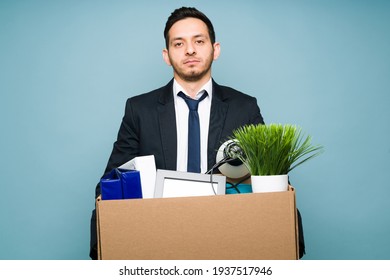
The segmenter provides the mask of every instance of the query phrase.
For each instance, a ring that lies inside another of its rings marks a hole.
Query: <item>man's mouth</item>
[[[200,61],[196,59],[187,59],[189,60],[185,60],[184,63],[184,64],[189,65],[199,63]]]

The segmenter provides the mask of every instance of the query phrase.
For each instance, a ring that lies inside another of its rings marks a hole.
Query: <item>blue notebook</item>
[[[136,170],[113,169],[110,173],[103,177],[100,181],[102,200],[125,199],[129,199],[142,198],[142,192],[140,176],[140,172]]]

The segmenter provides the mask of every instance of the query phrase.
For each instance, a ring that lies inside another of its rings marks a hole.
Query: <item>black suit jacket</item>
[[[161,169],[176,170],[177,149],[176,120],[173,95],[173,78],[167,85],[151,92],[132,97],[127,100],[124,116],[118,134],[117,140],[114,144],[113,149],[104,174],[137,156],[150,155],[155,155],[156,168]],[[231,136],[234,129],[246,124],[256,124],[264,122],[255,98],[228,87],[218,85],[215,81],[211,81],[213,88],[208,140],[208,170],[215,165],[217,149]],[[90,255],[91,259],[97,259],[96,216],[94,209],[91,219],[91,248]],[[96,188],[96,197],[100,195],[100,184]]]

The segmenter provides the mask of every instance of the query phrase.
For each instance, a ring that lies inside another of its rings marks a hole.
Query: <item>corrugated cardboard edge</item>
[[[101,195],[98,195],[100,196],[96,199],[95,206],[96,212],[96,216],[97,238],[97,243],[98,259],[101,259],[101,244],[100,239],[101,241],[100,232],[100,223],[99,216],[100,218],[99,211],[99,201],[101,201]]]
[[[293,201],[293,206],[295,210],[294,214],[295,214],[294,218],[295,222],[295,232],[296,232],[295,236],[296,240],[295,239],[296,247],[296,258],[298,261],[299,257],[299,234],[298,215],[298,211],[296,205],[296,198],[295,191],[294,187],[293,187],[289,185],[289,190],[293,191],[294,192]]]

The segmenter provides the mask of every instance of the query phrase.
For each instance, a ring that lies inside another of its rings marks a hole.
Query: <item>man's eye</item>
[[[177,42],[173,44],[175,45],[174,46],[176,47],[180,47],[184,44],[181,42]]]
[[[205,42],[202,40],[197,40],[196,43],[199,44],[203,44]]]

